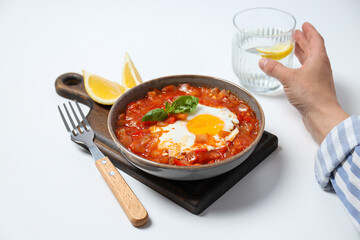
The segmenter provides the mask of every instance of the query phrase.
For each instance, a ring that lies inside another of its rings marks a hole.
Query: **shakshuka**
[[[146,97],[135,102],[128,104],[124,112],[118,115],[116,134],[119,141],[132,152],[142,157],[156,162],[181,166],[189,166],[207,164],[221,161],[234,155],[244,150],[254,141],[258,134],[259,124],[255,113],[247,103],[226,90],[219,90],[218,88],[194,87],[187,84],[180,84],[179,86],[169,85],[161,89],[155,89],[148,92]],[[187,98],[181,96],[192,96]]]

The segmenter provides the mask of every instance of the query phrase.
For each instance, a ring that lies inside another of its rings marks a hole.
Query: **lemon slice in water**
[[[294,45],[292,42],[289,42],[285,43],[279,43],[273,46],[269,47],[259,47],[255,49],[260,53],[260,54],[262,57],[269,58],[276,60],[280,60],[286,57],[293,51]]]
[[[122,77],[122,85],[127,89],[131,88],[143,82],[140,76],[140,75],[134,65],[128,53],[125,53],[125,60],[123,68]]]
[[[84,70],[83,71],[84,83],[86,92],[87,92],[91,99],[98,103],[106,105],[111,105],[116,101],[119,96],[125,92],[125,88],[119,84],[115,82],[110,81],[104,78],[94,74],[89,73]]]

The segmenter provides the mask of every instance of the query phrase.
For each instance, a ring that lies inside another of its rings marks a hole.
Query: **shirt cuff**
[[[332,173],[338,166],[355,147],[360,144],[360,116],[351,116],[342,122],[332,129],[321,144],[315,156],[315,175],[317,180],[321,187],[325,190],[333,190],[332,183],[331,185],[330,178]]]

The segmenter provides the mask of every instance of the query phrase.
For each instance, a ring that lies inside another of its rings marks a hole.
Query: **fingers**
[[[304,33],[298,30],[297,29],[293,35],[293,39],[295,40],[295,54],[299,60],[302,65],[305,61],[306,60],[309,47],[308,45],[309,45],[308,41],[305,36]]]
[[[306,22],[302,25],[302,29],[304,33],[304,34],[308,40],[317,39],[320,37],[321,39],[321,36],[318,31],[317,31],[313,25],[307,22]]]
[[[309,23],[305,22],[302,27],[302,31],[296,30],[294,34],[293,35],[293,39],[294,39],[296,43],[295,48],[295,54],[298,58],[301,64],[304,64],[308,57],[315,53],[317,53],[314,55],[318,55],[319,52],[326,52],[324,41],[323,37],[320,34],[314,27],[314,26]]]
[[[294,52],[296,56],[299,60],[299,61],[301,64],[302,65],[304,64],[307,58],[307,54],[301,49],[297,43],[295,45],[295,50]]]
[[[322,36],[320,34],[310,23],[306,22],[305,22],[302,27],[302,28],[304,35],[308,41],[309,43],[309,47],[314,50],[325,50],[324,40]]]
[[[297,29],[293,35],[293,38],[297,44],[298,44],[301,49],[301,50],[305,52],[308,47],[309,43],[304,34],[304,33],[298,30]]]
[[[259,67],[268,75],[276,78],[284,85],[286,85],[286,82],[293,73],[293,70],[286,67],[277,61],[267,58],[261,58],[259,62]]]

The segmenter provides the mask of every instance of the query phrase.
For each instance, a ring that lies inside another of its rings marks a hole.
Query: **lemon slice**
[[[122,85],[127,89],[131,88],[143,82],[140,76],[140,75],[134,65],[128,53],[125,53],[125,60],[123,68],[122,77]]]
[[[115,82],[110,81],[104,78],[94,74],[91,74],[83,70],[84,83],[86,92],[87,92],[91,99],[98,103],[106,105],[111,105],[116,101],[119,96],[125,92],[125,88],[119,84]]]
[[[286,43],[279,43],[273,46],[269,47],[259,47],[255,49],[259,52],[260,52],[262,57],[269,58],[276,60],[280,60],[284,58],[290,54],[293,51],[294,45],[292,42],[288,42]]]

